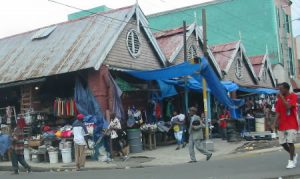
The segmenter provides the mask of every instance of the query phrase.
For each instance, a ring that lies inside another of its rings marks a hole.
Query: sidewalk
[[[177,151],[175,149],[177,145],[170,145],[172,146],[159,147],[155,150],[149,151],[145,151],[141,153],[134,154],[130,154],[130,159],[125,162],[118,159],[118,158],[111,163],[107,163],[95,161],[87,161],[85,169],[86,170],[114,169],[140,168],[145,167],[155,166],[174,165],[186,163],[190,160],[189,156],[188,147]],[[245,142],[233,143],[228,143],[219,139],[214,139],[214,147],[213,158],[221,158],[234,152],[237,148],[242,146]],[[67,165],[62,163],[55,164],[43,163],[31,163],[30,164],[33,168],[34,171],[71,171],[75,169],[75,164],[73,163]],[[0,162],[0,170],[11,170],[11,162]],[[196,156],[198,161],[204,161],[205,157],[196,151]]]

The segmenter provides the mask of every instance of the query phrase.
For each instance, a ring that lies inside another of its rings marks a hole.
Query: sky
[[[24,32],[45,26],[65,21],[67,20],[67,15],[74,12],[79,11],[74,9],[59,5],[54,3],[47,0],[0,0],[1,4],[0,9],[0,20],[1,24],[0,33],[0,38]],[[211,1],[213,0],[138,0],[139,4],[146,15],[154,13],[172,9],[205,2]],[[136,3],[136,0],[56,0],[56,1],[77,7],[83,9],[87,9],[103,5],[105,5],[111,8],[118,8],[134,4]],[[300,18],[300,0],[294,0],[295,2],[292,7],[293,13],[293,19]],[[299,20],[293,21],[294,25],[294,35],[300,35],[300,22]]]

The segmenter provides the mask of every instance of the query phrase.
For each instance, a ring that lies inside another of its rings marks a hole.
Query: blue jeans
[[[102,146],[106,149],[105,150],[108,154],[107,158],[108,157],[109,158],[113,157],[111,156],[110,143],[110,137],[108,136],[104,136],[101,141],[101,142],[98,143],[95,147],[95,152],[93,158],[94,160],[98,160],[98,158],[100,154],[99,150]]]
[[[19,168],[19,162],[26,170],[30,170],[30,166],[27,163],[24,158],[24,155],[20,155],[15,152],[15,150],[12,150],[12,165],[15,172],[18,172]]]

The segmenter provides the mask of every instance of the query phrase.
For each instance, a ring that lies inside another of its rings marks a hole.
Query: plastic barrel
[[[143,152],[143,149],[141,137],[141,133],[140,129],[129,129],[127,130],[128,136],[128,138],[130,150],[131,153],[138,153]]]
[[[67,148],[65,149],[61,149],[61,151],[63,163],[71,163],[72,161],[71,152],[71,148]]]
[[[265,118],[257,118],[255,119],[256,125],[255,124],[256,127],[256,132],[264,132],[265,130]]]
[[[48,152],[49,156],[50,164],[54,164],[58,163],[58,152],[56,151],[52,151],[54,152]]]
[[[30,161],[30,149],[28,148],[24,148],[24,158],[26,161]]]

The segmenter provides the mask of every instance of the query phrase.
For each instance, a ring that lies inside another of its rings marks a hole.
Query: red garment
[[[221,114],[219,117],[219,119],[223,119],[224,120],[221,120],[219,125],[220,125],[221,128],[227,128],[227,121],[225,120],[224,119],[228,119],[229,118],[228,114]]]
[[[292,106],[289,113],[285,106],[282,99],[280,97],[277,99],[276,106],[275,106],[277,114],[279,114],[279,122],[278,120],[279,126],[279,131],[289,130],[293,129],[298,130],[297,112],[297,95],[293,93],[291,93],[285,97],[286,101]]]
[[[70,117],[70,101],[68,99],[66,102],[66,109],[67,113],[66,111],[68,117],[69,115]]]
[[[76,104],[75,100],[73,100],[74,112],[75,115],[79,114],[78,113]]]
[[[19,118],[17,121],[17,125],[20,129],[24,129],[26,126],[25,119],[23,118]]]
[[[161,108],[159,103],[156,103],[155,108],[155,117],[158,119],[162,118],[161,117]]]

